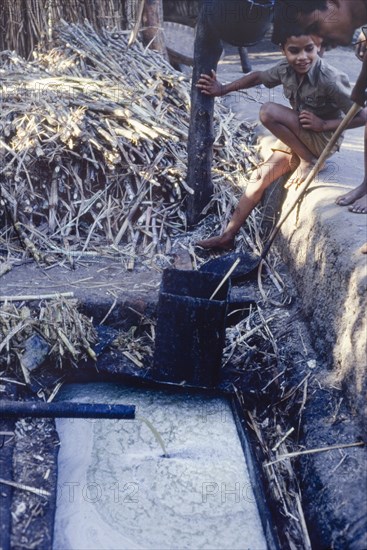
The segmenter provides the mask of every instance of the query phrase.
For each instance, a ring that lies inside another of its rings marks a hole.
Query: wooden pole
[[[211,169],[213,153],[212,146],[214,141],[213,120],[214,98],[205,95],[195,86],[201,73],[210,74],[211,70],[216,70],[222,51],[221,41],[210,27],[204,3],[202,3],[201,10],[199,15],[194,50],[194,62],[191,95],[191,113],[188,143],[188,162],[187,183],[195,193],[187,198],[187,220],[190,227],[199,221],[203,208],[209,203],[213,190],[211,175]]]
[[[203,208],[209,203],[213,190],[211,175],[213,132],[213,111],[214,99],[201,93],[195,86],[201,73],[210,74],[212,69],[216,70],[219,59],[222,52],[222,40],[237,46],[242,47],[256,43],[261,39],[270,25],[273,7],[271,0],[265,0],[255,5],[251,0],[201,0],[194,51],[194,62],[191,101],[191,114],[188,149],[188,161],[187,184],[193,189],[193,193],[187,200],[187,219],[189,226],[194,225],[199,221]]]
[[[142,18],[143,27],[142,31],[143,41],[145,45],[149,45],[150,49],[160,52],[167,60],[168,58],[164,39],[163,26],[163,11],[162,0],[145,0]]]

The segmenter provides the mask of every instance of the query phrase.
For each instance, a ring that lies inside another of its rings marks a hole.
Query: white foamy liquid
[[[99,383],[81,385],[73,384],[63,388],[58,395],[58,400],[109,403],[136,404],[136,415],[146,417],[161,434],[170,458],[162,458],[163,452],[149,428],[140,420],[105,420],[57,419],[57,428],[61,443],[58,466],[58,491],[53,550],[110,550],[157,549],[262,550],[267,548],[244,457],[230,408],[226,400],[198,395],[171,394],[166,392],[141,390],[120,385]]]

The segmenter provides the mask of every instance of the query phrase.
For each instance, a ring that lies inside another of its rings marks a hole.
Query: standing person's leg
[[[367,123],[365,127],[364,140],[364,179],[362,183],[357,187],[349,192],[341,196],[336,199],[336,203],[341,206],[345,206],[350,205],[349,210],[354,213],[367,213]]]
[[[260,165],[255,173],[254,178],[250,180],[227,226],[221,235],[197,242],[197,245],[207,249],[212,248],[231,249],[234,245],[234,240],[236,235],[253,209],[260,201],[265,190],[277,179],[288,172],[292,170],[292,155],[281,151],[275,151],[266,162]]]
[[[251,63],[250,63],[248,55],[248,51],[246,47],[239,47],[238,50],[241,62],[242,71],[245,75],[252,71]]]

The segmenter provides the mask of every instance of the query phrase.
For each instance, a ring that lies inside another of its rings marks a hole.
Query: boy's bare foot
[[[234,238],[223,235],[218,236],[214,237],[208,239],[196,242],[196,245],[201,247],[205,249],[213,249],[218,248],[216,249],[230,250],[234,248]]]
[[[306,179],[316,164],[318,159],[315,158],[311,161],[306,161],[301,159],[299,164],[296,170],[290,177],[286,183],[284,188],[289,189],[293,184],[297,187],[303,183]],[[320,170],[324,167],[322,166]]]
[[[367,243],[366,243],[360,248],[360,252],[364,254],[367,254]]]
[[[358,200],[356,200],[353,204],[349,206],[348,210],[353,213],[366,214],[367,214],[367,195],[366,193],[363,197]]]
[[[352,190],[347,193],[342,195],[336,199],[335,203],[341,206],[346,206],[351,205],[357,201],[357,200],[362,198],[367,192],[367,184],[363,183],[356,188]]]

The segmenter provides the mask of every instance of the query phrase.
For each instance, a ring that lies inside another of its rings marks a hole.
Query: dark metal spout
[[[24,417],[47,418],[93,418],[116,419],[135,419],[135,406],[131,405],[115,404],[111,405],[107,404],[89,403],[71,402],[54,402],[50,403],[40,402],[20,401],[16,402],[12,401],[0,401],[0,415],[3,417]]]

